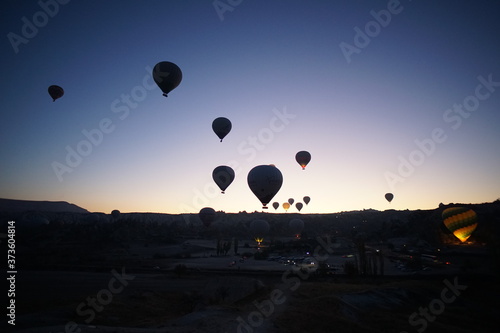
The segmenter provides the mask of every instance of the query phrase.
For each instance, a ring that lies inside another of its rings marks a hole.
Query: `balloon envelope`
[[[62,87],[56,85],[52,85],[48,87],[48,91],[49,95],[53,98],[54,103],[56,99],[60,98],[64,95],[64,91]]]
[[[273,206],[275,209],[275,210],[279,208],[279,202],[275,202],[274,201]]]
[[[209,227],[215,219],[216,217],[216,213],[214,209],[209,207],[205,207],[200,210],[199,215],[198,215],[203,224],[207,227]]]
[[[291,206],[292,204],[293,206],[294,200],[293,198],[289,198],[288,201],[288,202]]]
[[[213,130],[219,138],[222,143],[223,138],[231,131],[232,127],[230,120],[224,117],[219,117],[214,120],[212,124],[212,128]]]
[[[386,192],[385,197],[388,202],[391,202],[393,200],[394,196],[392,193],[387,193]]]
[[[296,160],[302,168],[304,170],[306,166],[310,161],[311,160],[311,156],[309,152],[305,151],[300,151],[295,155]]]
[[[120,215],[121,214],[119,210],[114,210],[111,212],[111,216],[115,219],[117,219]]]
[[[299,212],[300,212],[303,207],[303,204],[301,202],[297,202],[299,203],[296,203],[295,207],[297,208]]]
[[[292,234],[296,235],[301,233],[303,229],[304,225],[304,224],[303,220],[299,219],[292,219],[289,223],[289,227],[292,233]]]
[[[466,207],[452,207],[444,210],[442,214],[443,222],[447,229],[451,231],[461,242],[465,242],[471,235],[477,226],[477,215],[473,210]]]
[[[305,196],[303,199],[304,202],[307,206],[310,201],[311,200],[309,196]]]
[[[282,207],[283,205],[283,207],[286,211],[290,208],[290,204],[288,202],[284,202],[286,203],[283,203]]]
[[[252,235],[252,236],[262,238],[266,235],[268,234],[270,228],[269,224],[266,220],[260,219],[256,219],[251,222],[250,228]]]
[[[273,166],[267,165],[260,165],[251,169],[247,177],[247,181],[249,186],[251,190],[254,194],[261,202],[263,204],[263,208],[267,209],[266,205],[268,204],[277,193],[281,187],[283,182],[282,174],[279,169]]]
[[[164,61],[156,64],[153,70],[152,74],[154,80],[158,86],[162,91],[164,96],[167,97],[168,93],[174,89],[181,83],[182,79],[182,72],[179,67],[175,64],[171,62]]]
[[[233,169],[231,167],[227,166],[217,166],[213,171],[212,176],[215,182],[219,187],[223,193],[227,188],[233,181],[235,177],[235,173]]]

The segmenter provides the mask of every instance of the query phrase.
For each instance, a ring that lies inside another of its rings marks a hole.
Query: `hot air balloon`
[[[56,85],[52,85],[48,87],[48,92],[51,97],[52,97],[53,101],[54,103],[55,101],[55,100],[60,98],[64,95],[64,91],[62,87]]]
[[[115,211],[114,209],[111,213],[111,217],[112,215],[113,219],[115,219],[119,218],[120,214],[121,214],[120,211],[115,209]]]
[[[220,142],[222,142],[223,138],[231,131],[232,127],[231,121],[228,119],[224,117],[219,117],[214,120],[212,124],[212,128],[216,135],[220,138]]]
[[[152,72],[153,78],[156,83],[163,93],[163,96],[167,97],[167,95],[181,83],[182,79],[182,72],[179,67],[175,64],[171,62],[164,61],[156,64]]]
[[[311,156],[309,152],[305,151],[300,151],[295,155],[296,160],[302,168],[304,170],[306,166],[310,161],[311,160]]]
[[[471,235],[477,226],[477,216],[475,212],[471,209],[466,207],[452,207],[444,210],[442,214],[443,222],[447,229],[451,231],[461,242],[465,242]]]
[[[309,196],[305,196],[304,195],[303,200],[306,205],[308,205],[308,204],[310,201],[311,200]]]
[[[293,206],[294,200],[293,198],[289,198],[288,201],[288,202],[291,206],[292,204]]]
[[[296,219],[292,219],[289,223],[289,227],[293,235],[298,235],[302,232],[304,225],[304,224],[303,220],[295,218]]]
[[[259,247],[264,238],[268,233],[270,228],[269,224],[266,220],[260,219],[256,219],[251,222],[250,226],[250,230],[252,235],[257,242]]]
[[[276,211],[279,207],[279,202],[275,202],[274,201],[273,206],[275,209]]]
[[[295,207],[297,208],[299,212],[300,212],[303,207],[303,204],[301,202],[297,202],[299,203],[296,203]]]
[[[256,197],[260,200],[263,205],[263,209],[267,209],[267,205],[277,193],[281,187],[283,182],[282,174],[279,169],[273,166],[267,165],[260,165],[251,169],[247,177],[247,181],[250,188]]]
[[[390,203],[393,199],[394,195],[391,193],[386,193],[385,196],[386,200]]]
[[[205,207],[200,210],[198,215],[203,224],[207,227],[209,227],[215,219],[216,217],[216,213],[214,209],[210,207]]]
[[[233,169],[231,167],[227,166],[217,166],[213,171],[212,176],[215,182],[219,187],[221,190],[223,194],[227,188],[233,181],[235,177],[235,173]]]
[[[290,207],[290,204],[287,202],[283,203],[282,205],[286,212]]]

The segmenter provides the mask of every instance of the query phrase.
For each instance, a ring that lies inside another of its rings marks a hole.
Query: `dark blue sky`
[[[437,207],[440,202],[486,202],[500,198],[500,61],[500,7],[495,1],[226,1],[3,1],[0,26],[3,33],[0,131],[2,167],[0,197],[37,200],[67,200],[93,211],[198,212],[204,205],[231,212],[260,210],[260,204],[247,187],[246,176],[251,168],[260,164],[274,164],[282,171],[285,183],[274,199],[280,202],[309,195],[313,200],[302,212],[330,212],[368,208],[424,209]],[[151,79],[151,69],[160,61],[174,61],[183,71],[183,81],[166,99]],[[217,165],[232,165],[237,176],[224,195],[219,193],[210,175]],[[221,143],[211,129],[211,122],[221,115],[233,121],[233,131]],[[304,172],[293,158],[299,150],[308,150],[313,158]],[[54,83],[65,88],[65,96],[53,103],[46,88]],[[384,199],[386,191],[396,195],[390,206]]]

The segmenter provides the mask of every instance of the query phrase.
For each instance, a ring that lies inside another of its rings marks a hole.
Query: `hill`
[[[79,213],[90,213],[86,210],[76,205],[63,201],[33,201],[25,200],[3,199],[0,198],[0,212],[13,213],[17,213],[30,211],[43,212],[56,212]]]

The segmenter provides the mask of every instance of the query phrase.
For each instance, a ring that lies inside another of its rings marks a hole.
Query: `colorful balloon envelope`
[[[227,188],[233,181],[235,177],[235,173],[233,169],[231,167],[227,166],[217,166],[213,171],[212,176],[215,182],[219,187],[221,190],[223,194]]]
[[[311,159],[311,155],[309,152],[305,151],[299,151],[296,155],[295,157],[297,162],[302,168],[304,170],[307,165],[310,161]]]
[[[290,208],[290,204],[287,202],[286,202],[282,204],[282,206],[285,210],[286,211]]]
[[[167,95],[181,83],[182,79],[182,72],[179,67],[175,64],[167,61],[163,61],[156,64],[154,68],[152,74],[154,80],[163,93],[163,96],[167,97]]]
[[[49,94],[53,100],[53,102],[58,99],[62,97],[64,95],[64,91],[62,87],[55,85],[51,85],[50,87],[49,85],[48,92]]]
[[[247,177],[247,181],[250,188],[256,197],[260,200],[263,205],[262,209],[267,209],[267,205],[277,193],[281,187],[283,182],[283,178],[282,174],[279,169],[274,166],[268,165],[260,165],[251,169]]]
[[[221,143],[223,139],[232,129],[232,124],[230,120],[224,117],[219,117],[214,120],[212,124],[212,128],[215,133],[219,138]]]
[[[310,203],[311,198],[309,196],[305,196],[304,195],[303,200],[306,205],[308,205],[309,201]]]
[[[386,192],[385,197],[388,202],[391,202],[393,200],[394,196],[392,193],[387,193]]]
[[[216,218],[216,213],[214,209],[210,207],[205,207],[200,210],[199,215],[198,215],[203,224],[207,227],[209,227]]]
[[[453,233],[461,242],[465,242],[471,235],[477,226],[477,216],[475,212],[471,209],[466,207],[452,207],[444,210],[442,214],[443,222],[447,229]]]

